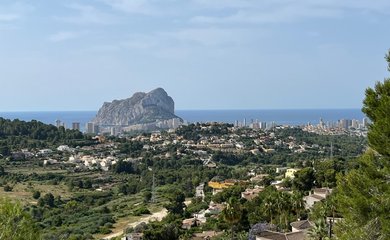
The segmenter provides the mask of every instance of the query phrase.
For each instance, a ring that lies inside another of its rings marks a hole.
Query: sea
[[[204,122],[209,122],[242,123],[246,122],[248,125],[252,122],[262,122],[271,123],[273,122],[279,125],[305,125],[309,123],[314,124],[318,124],[321,118],[325,122],[336,122],[342,119],[356,119],[361,122],[365,116],[360,109],[295,109],[283,110],[277,109],[279,110],[178,110],[174,113],[189,123]],[[44,112],[0,112],[0,117],[8,119],[17,119],[25,121],[37,120],[47,124],[51,124],[55,125],[57,120],[59,120],[66,125],[65,126],[70,128],[73,122],[79,122],[82,131],[86,123],[91,121],[95,116],[98,111],[46,111]]]

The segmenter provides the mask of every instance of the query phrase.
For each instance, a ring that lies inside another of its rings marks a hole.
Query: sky
[[[0,111],[12,111],[97,110],[103,102],[127,98],[140,91],[148,92],[158,87],[163,87],[174,100],[176,109],[282,109],[361,108],[365,89],[389,76],[384,56],[390,47],[390,1],[384,0],[175,0],[0,0]]]

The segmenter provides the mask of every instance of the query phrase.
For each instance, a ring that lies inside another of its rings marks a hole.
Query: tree
[[[173,223],[165,224],[164,225],[157,223],[150,223],[152,224],[148,224],[148,228],[144,231],[144,235],[143,239],[152,240],[170,240],[179,239],[180,230],[179,226]]]
[[[123,183],[119,185],[118,188],[118,193],[123,193],[121,194],[127,195],[128,193],[127,188],[127,184],[123,184]]]
[[[89,179],[85,180],[83,183],[83,187],[86,189],[91,189],[92,187],[92,181]]]
[[[185,199],[185,195],[180,191],[174,191],[169,198],[169,203],[165,206],[169,213],[178,215],[182,216],[184,212],[185,205],[184,203]]]
[[[373,152],[368,152],[359,159],[359,168],[352,170],[345,176],[341,176],[338,178],[336,199],[337,203],[337,210],[343,215],[343,221],[336,225],[336,234],[339,239],[367,239],[364,237],[366,233],[360,230],[372,228],[373,223],[377,225],[375,227],[382,236],[375,239],[390,239],[390,221],[389,217],[390,207],[389,201],[390,197],[389,170],[381,167],[382,163],[380,158],[376,157]]]
[[[30,215],[25,212],[19,203],[14,203],[7,199],[0,199],[0,239],[26,240],[36,240],[41,239],[39,231],[36,227]]]
[[[328,160],[320,161],[316,161],[315,165],[314,165],[316,180],[316,185],[319,187],[325,187],[334,188],[336,185],[336,174],[344,170],[343,162],[337,159],[326,159]]]
[[[35,199],[39,199],[41,195],[42,194],[38,191],[34,191],[33,194],[33,198]]]
[[[4,157],[9,156],[11,153],[11,151],[8,146],[0,146],[0,155],[2,155]]]
[[[261,180],[261,184],[266,187],[270,186],[272,182],[273,181],[275,180],[274,177],[270,176],[266,176]]]
[[[151,191],[145,191],[143,194],[145,204],[146,203],[147,203],[152,199],[152,195]]]
[[[129,173],[134,173],[133,164],[130,162],[121,160],[116,164],[114,165],[113,170],[116,173],[126,173],[131,174]]]
[[[304,204],[303,195],[299,192],[293,192],[293,194],[291,196],[291,201],[292,209],[296,214],[296,218],[299,219],[302,211],[304,210]]]
[[[278,194],[275,188],[269,188],[267,189],[266,189],[268,194],[266,196],[264,199],[263,204],[263,210],[270,221],[269,223],[272,224],[274,223],[274,218],[277,213],[276,201],[277,195]]]
[[[390,239],[390,220],[389,216],[390,208],[390,186],[389,181],[390,171],[389,167],[390,153],[390,79],[386,78],[383,83],[377,82],[374,89],[367,88],[362,111],[369,117],[372,122],[369,126],[368,139],[369,144],[376,153],[369,151],[359,159],[357,168],[350,171],[344,176],[340,176],[337,181],[337,192],[336,196],[337,210],[343,215],[343,220],[336,224],[335,231],[338,239]],[[388,69],[390,71],[390,52],[385,56],[389,66]]]
[[[302,191],[309,191],[314,185],[315,178],[315,174],[313,169],[309,167],[307,167],[295,173],[295,177],[293,180],[293,185],[297,190]]]
[[[327,239],[327,228],[326,224],[325,219],[321,218],[315,221],[313,226],[308,230],[308,235],[310,240],[323,240]]]
[[[282,228],[288,231],[288,217],[290,210],[291,206],[291,202],[289,193],[283,192],[276,192],[275,201],[276,208],[279,218],[278,223],[281,229]]]
[[[13,189],[11,186],[7,185],[6,184],[3,188],[4,192],[11,192]]]
[[[390,157],[390,90],[390,78],[386,78],[383,83],[377,82],[374,89],[370,88],[366,89],[365,98],[363,102],[363,106],[362,110],[372,122],[369,126],[368,138],[370,146],[379,153],[386,157]],[[386,57],[389,65],[389,72],[390,70],[390,50]]]
[[[231,229],[231,239],[234,239],[234,226],[240,221],[242,213],[242,209],[236,198],[233,198],[231,197],[228,202],[226,207],[222,212],[222,216],[225,221],[230,225]]]
[[[48,193],[44,195],[42,199],[41,197],[43,205],[46,205],[50,207],[54,207],[54,196],[50,193]]]

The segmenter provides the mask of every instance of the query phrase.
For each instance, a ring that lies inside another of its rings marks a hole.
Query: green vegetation
[[[372,151],[368,152],[359,159],[356,168],[351,170],[344,176],[339,176],[337,184],[337,209],[344,218],[336,227],[336,234],[339,239],[390,239],[390,220],[389,216],[390,208],[390,186],[389,182],[390,170],[390,79],[385,79],[383,83],[377,82],[375,89],[367,88],[363,109],[372,122],[370,125],[368,136],[369,144],[373,150],[380,154],[379,155]],[[390,51],[386,58],[390,68]]]
[[[183,216],[184,212],[185,205],[184,203],[185,199],[185,195],[182,192],[178,191],[174,191],[169,197],[169,203],[165,205],[165,208],[168,210],[169,214],[181,216]]]
[[[306,167],[295,173],[295,177],[293,180],[293,187],[299,191],[305,192],[306,191],[310,191],[314,185],[314,182],[316,178],[315,172],[314,172],[313,168],[309,167]]]
[[[31,216],[25,212],[20,203],[16,203],[12,202],[8,199],[1,198],[0,201],[0,239],[25,240],[37,240],[41,239],[40,234],[39,228],[36,227],[36,223],[32,220]]]
[[[225,231],[238,237],[245,237],[252,225],[261,222],[272,222],[277,228],[284,231],[289,229],[288,223],[299,217],[304,219],[308,215],[298,198],[303,196],[297,191],[307,192],[313,186],[334,186],[336,182],[336,174],[349,166],[348,158],[354,156],[359,149],[355,149],[343,159],[327,159],[327,146],[330,142],[329,136],[315,136],[323,141],[325,153],[314,150],[309,154],[303,154],[294,161],[294,154],[285,146],[276,146],[273,141],[264,141],[264,147],[269,148],[282,149],[272,153],[261,152],[258,156],[251,153],[247,149],[258,148],[253,141],[256,137],[241,137],[241,135],[251,135],[250,129],[241,130],[237,141],[245,141],[244,150],[228,152],[217,149],[203,149],[219,167],[215,168],[206,167],[197,154],[197,149],[189,148],[179,143],[163,145],[158,141],[157,146],[146,151],[143,146],[153,143],[134,140],[111,138],[110,142],[116,148],[99,149],[97,143],[92,142],[93,151],[102,156],[110,155],[120,160],[105,173],[97,168],[76,170],[73,165],[61,165],[43,166],[37,162],[41,157],[34,157],[17,161],[11,158],[0,160],[0,183],[4,187],[13,189],[9,196],[23,201],[26,205],[26,209],[37,223],[44,239],[93,239],[109,233],[127,221],[137,221],[138,218],[159,210],[164,206],[170,213],[162,221],[149,224],[142,230],[146,239],[176,239],[180,236],[190,236],[193,232],[206,230]],[[292,166],[306,166],[290,184],[295,191],[293,195],[279,192],[271,186],[252,201],[241,199],[241,192],[245,190],[246,185],[238,185],[228,189],[212,197],[210,188],[205,188],[206,202],[196,199],[185,209],[183,199],[194,197],[195,187],[212,179],[236,179],[247,180],[249,170],[254,168],[261,172],[270,174],[263,182],[269,182],[279,177],[274,170],[277,163]],[[181,221],[207,208],[211,198],[216,202],[231,202],[233,210],[239,210],[241,216],[239,220],[233,219],[233,212],[226,212],[217,218],[208,218],[205,225],[187,230],[181,229]],[[166,132],[161,134],[171,142],[176,136],[185,138],[193,127],[198,136],[229,133],[230,125],[198,125],[188,126],[172,136]],[[280,129],[275,133],[282,138],[288,138],[297,131],[301,135],[301,142],[307,141],[312,135],[296,129]],[[153,204],[151,190],[153,175],[155,179],[157,202]],[[54,151],[52,156],[66,160],[71,154]],[[92,154],[89,148],[77,148],[75,153]],[[359,145],[363,145],[362,139],[342,136]],[[329,166],[338,166],[334,172],[329,170]],[[335,145],[335,150],[349,145]],[[337,142],[338,137],[334,135],[332,141]],[[312,165],[316,166],[316,171],[313,175]],[[258,132],[260,137],[266,134],[262,132]],[[30,139],[30,135],[19,138]],[[316,156],[317,161],[309,161]],[[145,134],[140,137],[151,137]],[[11,149],[18,150],[20,146]],[[95,189],[102,189],[101,193]],[[56,147],[50,143],[48,146]]]
[[[390,228],[388,215],[390,194],[389,185],[389,139],[390,79],[367,91],[363,110],[372,121],[368,138],[372,150],[357,159],[367,148],[366,137],[342,135],[320,135],[304,131],[297,127],[277,127],[270,132],[248,128],[235,128],[229,124],[207,123],[184,126],[173,132],[150,133],[124,138],[107,137],[105,143],[98,143],[76,131],[71,131],[34,121],[27,122],[0,119],[0,193],[23,203],[0,202],[0,209],[13,208],[21,227],[15,234],[20,234],[27,230],[39,232],[35,239],[97,239],[113,232],[142,232],[145,239],[189,239],[193,233],[211,230],[224,233],[214,239],[245,239],[258,226],[283,232],[291,231],[290,223],[299,219],[310,219],[315,223],[309,234],[312,239],[326,239],[330,226],[325,217],[340,217],[344,219],[335,225],[332,232],[340,239],[369,239],[370,235],[377,239],[388,239]],[[304,208],[303,196],[309,194],[313,187],[325,187],[334,188],[334,193],[326,200],[316,204],[310,212]],[[223,205],[222,209],[206,214],[206,222],[199,226],[196,222],[188,229],[182,228],[182,221],[208,209],[210,200]],[[233,186],[212,196],[211,189],[205,184],[204,196],[200,197],[196,187],[209,181],[222,181],[229,179],[240,180]],[[132,228],[126,226],[165,208],[169,212],[162,220]],[[284,179],[282,184],[287,191],[279,191],[273,186],[276,180],[283,180],[283,173],[277,172],[276,167],[300,168],[293,179]],[[241,193],[257,184],[262,184],[264,189],[250,201],[241,197]],[[260,182],[255,183],[248,180],[255,174],[265,175]],[[23,150],[31,153],[30,157],[18,158],[14,156]],[[73,148],[69,151],[54,150],[62,143]],[[38,154],[41,148],[49,148],[53,152],[45,156]],[[53,164],[43,164],[43,160],[57,159]],[[107,165],[103,168],[98,162],[104,158]],[[186,198],[192,198],[191,204],[185,206]],[[4,224],[3,228],[12,229],[12,225]],[[93,158],[89,165],[83,164]]]
[[[363,112],[369,117],[372,122],[369,126],[368,139],[368,143],[371,148],[362,155],[344,165],[342,161],[335,160],[324,162],[319,165],[315,164],[316,170],[320,170],[321,172],[316,171],[316,182],[333,187],[336,178],[336,187],[331,197],[322,202],[315,204],[310,214],[310,218],[314,221],[314,225],[309,232],[309,236],[313,239],[326,239],[335,237],[340,240],[355,239],[390,239],[390,220],[389,216],[390,208],[390,186],[389,182],[390,168],[390,79],[385,79],[383,83],[378,81],[374,89],[370,88],[366,89],[366,96],[364,100]],[[337,217],[342,219],[335,223],[326,222],[325,219],[330,216],[333,219]],[[390,68],[390,51],[386,58]]]
[[[228,202],[227,203],[226,208],[223,210],[221,215],[225,222],[226,222],[230,225],[231,233],[231,239],[234,239],[234,226],[241,220],[242,216],[242,211],[241,207],[236,198],[230,198]]]
[[[390,79],[385,79],[383,83],[379,82],[376,84],[374,89],[370,88],[366,89],[366,96],[364,100],[364,105],[362,111],[369,117],[372,122],[369,127],[369,131],[368,135],[369,145],[379,153],[386,157],[390,157],[390,142],[389,138],[390,134]],[[389,58],[389,55],[386,57]]]
[[[41,195],[40,191],[34,191],[33,194],[33,198],[35,199],[39,199]]]
[[[328,239],[328,228],[324,219],[322,218],[320,218],[315,221],[314,220],[314,224],[308,231],[308,233],[309,239],[316,240],[323,240]]]
[[[79,131],[66,129],[62,127],[58,128],[52,125],[47,125],[41,122],[35,120],[28,122],[17,120],[18,119],[12,121],[0,118],[0,154],[3,156],[9,156],[13,150],[19,150],[22,148],[42,148],[54,145],[66,144],[72,146],[78,146],[89,145],[93,143],[89,137],[85,136]]]

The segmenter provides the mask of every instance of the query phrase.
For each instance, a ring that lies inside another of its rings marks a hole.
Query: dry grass
[[[72,194],[68,191],[66,185],[48,185],[35,182],[31,182],[27,183],[9,184],[14,189],[10,192],[4,192],[3,187],[0,187],[0,197],[6,197],[11,199],[20,201],[25,204],[29,203],[32,204],[36,204],[37,200],[32,197],[33,191],[40,191],[42,196],[47,193],[51,193],[55,196],[61,196],[62,199],[70,198]]]

